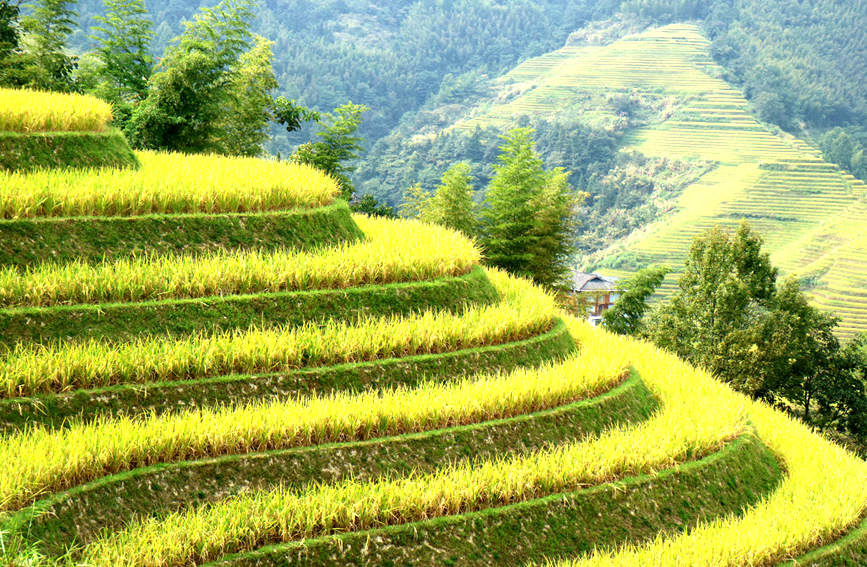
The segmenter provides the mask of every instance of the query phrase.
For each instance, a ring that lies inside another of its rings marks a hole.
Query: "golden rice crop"
[[[134,216],[152,214],[217,213],[258,212],[322,206],[331,203],[339,192],[336,180],[309,166],[251,158],[240,158],[209,155],[189,155],[174,153],[140,152],[140,169],[99,168],[93,169],[41,170],[30,173],[0,172],[0,219],[46,217],[111,216]]]
[[[104,131],[112,117],[112,109],[110,104],[90,95],[64,94],[26,89],[16,89],[0,88],[0,131],[9,131],[22,133],[37,132],[86,131]]]
[[[0,307],[43,306],[121,301],[139,301],[302,290],[347,288],[361,285],[424,280],[467,273],[480,261],[480,255],[472,242],[455,231],[407,220],[395,221],[356,215],[355,220],[367,238],[363,242],[344,243],[310,252],[293,250],[220,252],[203,257],[169,256],[128,259],[94,265],[82,263],[44,264],[20,272],[14,267],[0,268]]]
[[[760,403],[748,402],[749,417],[764,442],[785,464],[788,474],[776,491],[740,517],[721,518],[701,525],[686,534],[671,537],[659,537],[650,544],[642,546],[627,546],[615,551],[602,551],[585,558],[547,563],[548,567],[631,567],[637,565],[652,565],[662,567],[675,567],[685,565],[716,567],[737,567],[745,565],[774,565],[832,541],[844,531],[857,525],[867,510],[867,464],[834,444],[823,439],[803,425]]]
[[[619,426],[593,439],[502,460],[464,463],[447,466],[427,475],[367,482],[348,481],[331,485],[243,494],[215,504],[173,514],[165,518],[146,520],[96,541],[84,550],[84,561],[90,565],[188,565],[275,541],[293,541],[331,533],[380,527],[395,521],[408,522],[459,513],[491,505],[501,505],[605,482],[628,475],[648,473],[671,467],[695,455],[707,454],[749,430],[744,400],[674,356],[641,346],[624,352],[622,344],[599,333],[603,340],[594,340],[582,323],[570,320],[570,329],[584,340],[582,358],[597,357],[596,363],[618,368],[628,359],[661,401],[664,409],[648,421],[634,426]],[[564,365],[553,371],[570,380],[570,366]],[[713,400],[713,411],[708,411],[695,400]]]
[[[141,418],[100,418],[90,424],[75,423],[60,431],[37,428],[0,438],[0,510],[15,509],[47,491],[53,491],[85,482],[101,475],[170,460],[182,460],[386,436],[442,428],[518,415],[558,406],[612,388],[623,376],[628,364],[622,353],[613,352],[603,358],[585,355],[595,344],[592,340],[582,346],[586,353],[573,355],[564,362],[537,369],[518,369],[512,372],[464,378],[450,383],[426,382],[417,387],[351,394],[343,392],[288,401],[260,401],[242,407],[199,409],[182,413]]]
[[[404,317],[392,316],[349,322],[331,320],[324,323],[309,323],[300,327],[255,328],[209,335],[202,333],[182,337],[148,336],[117,344],[99,338],[77,343],[42,344],[18,343],[0,356],[0,397],[17,397],[49,392],[61,392],[79,388],[97,388],[123,383],[146,383],[232,374],[284,372],[297,368],[449,351],[511,341],[539,333],[550,328],[557,310],[552,296],[541,292],[527,282],[492,271],[491,280],[503,294],[502,301],[494,305],[471,307],[458,315],[447,312],[429,311]]]

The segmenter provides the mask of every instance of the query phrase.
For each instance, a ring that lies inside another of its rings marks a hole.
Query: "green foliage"
[[[707,3],[707,17],[703,25],[714,41],[713,54],[717,62],[723,65],[732,80],[743,87],[762,118],[785,128],[792,128],[802,121],[811,126],[823,127],[861,122],[867,115],[867,66],[863,57],[856,56],[867,50],[867,39],[862,31],[867,25],[867,12],[857,3],[828,0],[780,0],[770,3],[763,0],[715,0]]]
[[[217,136],[214,142],[219,148],[219,152],[228,155],[256,157],[262,154],[264,145],[270,138],[268,129],[272,118],[272,91],[278,87],[272,65],[273,58],[272,47],[273,43],[260,36],[256,36],[254,46],[247,52],[241,55],[237,63],[230,71],[230,82],[227,88],[231,97],[217,125]]]
[[[603,314],[604,325],[610,331],[620,335],[643,336],[645,328],[645,322],[644,318],[649,308],[647,301],[663,281],[665,277],[671,270],[665,266],[654,266],[640,271],[623,284],[623,292],[613,307]]]
[[[661,305],[651,322],[648,332],[656,343],[713,372],[739,390],[759,399],[777,403],[794,411],[808,423],[863,438],[867,435],[867,396],[865,392],[863,362],[859,365],[856,345],[843,350],[833,332],[839,320],[813,307],[801,291],[795,277],[776,285],[777,272],[761,249],[761,237],[744,222],[734,236],[717,227],[695,239],[676,293],[669,302]]]
[[[322,140],[304,144],[298,148],[291,159],[297,163],[311,165],[335,177],[341,187],[343,198],[350,200],[355,190],[349,175],[355,168],[348,163],[357,159],[363,149],[361,137],[356,134],[362,122],[362,114],[370,109],[365,106],[351,103],[351,101],[335,109],[334,114],[325,114],[318,123],[325,129],[317,134]]]
[[[514,274],[532,278],[541,285],[555,286],[565,277],[567,270],[566,262],[575,228],[575,210],[579,197],[572,192],[567,182],[567,173],[560,169],[545,171],[543,161],[536,151],[532,129],[518,127],[504,136],[498,164],[494,166],[494,176],[488,187],[485,201],[486,207],[481,214],[481,240],[488,263]]]
[[[762,238],[751,229],[747,223],[742,223],[736,235],[732,235],[720,227],[715,227],[694,240],[676,291],[672,298],[656,315],[650,334],[658,344],[732,382],[743,382],[742,377],[727,374],[733,335],[748,326],[755,311],[769,306],[774,294],[777,270],[771,266],[768,254],[761,252]]]
[[[193,21],[185,22],[185,30],[166,51],[160,63],[160,70],[150,78],[148,96],[133,112],[127,133],[135,147],[196,153],[221,150],[222,133],[220,128],[224,113],[234,105],[233,74],[240,56],[250,47],[251,33],[249,23],[253,15],[254,0],[224,0],[213,8],[203,8]]]
[[[303,127],[304,123],[313,121],[318,122],[321,118],[321,114],[299,105],[296,100],[289,100],[281,96],[273,100],[272,105],[272,109],[274,120],[285,127],[288,132],[293,132],[299,130]]]
[[[96,42],[96,56],[101,65],[94,71],[98,82],[93,91],[103,98],[112,102],[115,106],[115,113],[122,119],[118,121],[122,128],[131,113],[133,105],[146,98],[149,79],[152,73],[153,60],[149,51],[154,34],[152,30],[152,23],[148,17],[144,0],[104,0],[105,15],[94,18],[102,25],[92,28],[95,33],[91,38]]]
[[[425,190],[421,183],[416,183],[408,188],[405,192],[398,210],[400,216],[404,218],[416,218],[422,220],[427,221],[426,214],[433,196],[429,191]]]
[[[78,14],[72,8],[75,0],[37,0],[30,15],[22,19],[22,28],[27,33],[25,43],[26,53],[23,59],[23,64],[21,86],[54,91],[71,91],[75,89],[72,74],[77,65],[77,58],[66,53],[67,41],[75,27]]]
[[[471,166],[464,161],[453,166],[443,174],[442,180],[435,193],[424,209],[423,217],[427,220],[461,232],[466,235],[472,237],[477,233],[477,221],[474,211],[473,191],[471,171]]]
[[[9,74],[13,63],[12,57],[18,48],[20,40],[20,33],[18,21],[20,13],[20,9],[17,3],[14,3],[10,0],[0,0],[0,86],[7,86],[13,84],[10,80]]]
[[[842,128],[837,127],[825,133],[819,140],[819,146],[826,160],[836,164],[842,168],[849,171],[857,177],[867,180],[867,162],[864,157],[864,148],[861,143]]]
[[[394,208],[386,204],[380,202],[371,194],[367,193],[358,201],[351,204],[352,211],[360,213],[386,218],[397,218]]]

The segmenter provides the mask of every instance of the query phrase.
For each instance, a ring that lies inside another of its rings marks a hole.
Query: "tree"
[[[292,158],[296,163],[309,164],[335,177],[340,185],[344,199],[351,200],[354,193],[354,186],[348,175],[355,169],[348,163],[358,158],[363,148],[361,144],[362,138],[356,134],[362,122],[362,114],[368,110],[366,106],[354,104],[351,101],[335,109],[334,114],[324,114],[318,122],[324,129],[316,135],[322,140],[305,144],[298,148]]]
[[[533,234],[535,212],[531,204],[545,182],[545,174],[542,160],[535,151],[531,129],[522,128],[513,130],[503,137],[504,142],[500,148],[499,163],[494,166],[494,175],[487,189],[485,201],[487,207],[482,213],[483,232],[482,242],[487,262],[513,274],[531,277],[530,266],[536,238]]]
[[[97,88],[99,94],[117,106],[124,106],[128,108],[144,99],[147,95],[148,81],[152,73],[153,59],[149,53],[150,45],[154,36],[153,27],[143,0],[104,0],[105,15],[95,17],[103,25],[92,28],[95,33],[90,38],[96,42],[95,54],[103,66],[96,72],[100,82]],[[131,109],[125,111],[128,116]]]
[[[432,198],[432,194],[428,191],[424,189],[421,183],[416,183],[408,188],[405,192],[401,203],[398,210],[401,217],[406,218],[414,218],[426,221],[428,220],[427,212],[430,207],[430,202]]]
[[[488,187],[485,202],[486,207],[481,214],[481,239],[487,263],[519,276],[530,277],[544,285],[554,285],[564,274],[575,221],[577,196],[572,193],[567,182],[567,174],[561,170],[545,171],[532,139],[533,129],[519,128],[513,130],[503,137],[498,164],[494,165],[494,175]]]
[[[553,288],[566,288],[566,279],[571,270],[571,256],[575,249],[577,231],[579,227],[576,211],[589,194],[582,192],[574,192],[568,182],[569,173],[559,167],[546,173],[546,180],[540,191],[530,204],[535,211],[533,228],[531,233],[535,239],[531,248],[532,256],[529,268],[534,280],[541,285]]]
[[[747,328],[756,312],[769,307],[774,295],[777,272],[771,265],[768,254],[761,251],[762,238],[743,222],[734,236],[718,226],[694,239],[676,293],[653,317],[649,329],[651,337],[659,345],[729,381],[734,381],[730,367],[732,343],[737,332]]]
[[[798,415],[809,424],[867,439],[867,395],[864,382],[864,359],[857,344],[843,350],[834,333],[839,320],[812,306],[799,287],[798,281],[791,277],[776,286],[776,270],[771,266],[766,253],[761,252],[761,238],[744,222],[734,236],[717,227],[694,240],[678,290],[670,301],[656,310],[648,327],[651,338],[659,345],[674,351],[682,357],[706,368],[741,392],[777,405]]]
[[[355,212],[366,214],[372,216],[377,216],[387,218],[397,218],[393,207],[378,202],[376,198],[371,194],[367,193],[358,202],[353,203],[352,210]]]
[[[20,37],[19,38],[18,20],[20,12],[19,6],[10,2],[10,0],[0,0],[0,63],[18,49]]]
[[[284,126],[288,132],[293,132],[299,130],[307,122],[315,121],[317,122],[322,119],[320,113],[311,110],[298,104],[296,100],[289,100],[282,96],[273,100],[272,107],[273,119]]]
[[[425,216],[427,220],[461,232],[467,236],[473,237],[477,231],[477,222],[474,212],[473,189],[472,185],[471,166],[464,161],[453,166],[445,172],[435,193],[427,206],[427,210]]]
[[[278,87],[272,65],[272,42],[260,36],[256,36],[254,45],[251,50],[241,56],[237,64],[231,71],[231,81],[228,87],[231,96],[216,129],[215,143],[219,148],[219,152],[227,155],[258,156],[264,152],[263,144],[269,139],[268,127],[272,119],[273,96],[272,91]]]
[[[23,59],[23,68],[24,86],[46,90],[62,91],[66,92],[74,90],[75,86],[72,76],[77,64],[77,57],[66,54],[66,43],[76,24],[77,13],[71,8],[75,0],[37,0],[30,15],[22,19],[22,28],[27,33],[26,42],[26,55]]]
[[[647,301],[664,280],[670,269],[665,266],[654,266],[640,271],[623,284],[623,292],[615,304],[603,314],[603,324],[609,330],[619,335],[643,336],[645,331],[645,316],[649,308]]]
[[[240,55],[249,49],[251,37],[250,24],[254,0],[224,0],[212,8],[203,8],[193,21],[184,22],[185,30],[165,52],[158,71],[150,78],[148,96],[133,112],[127,132],[135,147],[196,153],[221,150],[221,131],[223,113],[233,105],[232,71],[236,69]]]
[[[18,19],[21,12],[17,3],[13,3],[9,0],[0,0],[0,86],[18,86],[18,81],[15,70],[19,63],[18,52],[20,41],[20,29]]]

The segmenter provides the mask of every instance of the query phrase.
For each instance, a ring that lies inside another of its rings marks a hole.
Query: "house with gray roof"
[[[593,273],[576,272],[572,276],[572,293],[587,305],[587,320],[595,326],[599,324],[605,311],[611,308],[620,296],[621,292],[618,282],[618,278],[608,277]]]

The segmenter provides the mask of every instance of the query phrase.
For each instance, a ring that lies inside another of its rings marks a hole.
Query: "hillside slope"
[[[389,181],[388,170],[412,162],[442,166],[440,160],[445,148],[453,149],[452,161],[472,158],[472,140],[486,137],[496,143],[496,133],[523,123],[539,126],[549,165],[575,167],[568,147],[545,143],[553,132],[574,130],[579,136],[594,136],[597,150],[614,142],[622,153],[596,162],[596,178],[605,175],[605,168],[624,163],[634,169],[649,159],[669,170],[692,172],[683,183],[662,195],[658,189],[620,203],[617,195],[602,195],[586,171],[572,179],[578,186],[585,182],[599,205],[608,198],[604,217],[588,215],[586,231],[595,231],[594,222],[626,225],[620,232],[607,229],[608,238],[599,249],[585,247],[578,261],[585,268],[623,276],[654,263],[681,266],[693,236],[716,224],[734,227],[745,218],[765,236],[772,259],[784,272],[798,276],[816,302],[842,317],[841,335],[848,336],[867,328],[867,269],[862,226],[866,223],[867,185],[829,163],[808,143],[756,119],[744,94],[724,80],[725,72],[710,57],[711,44],[697,24],[675,24],[642,30],[623,25],[583,29],[561,49],[527,61],[486,85],[491,95],[470,100],[467,104],[435,107],[402,130],[395,143],[380,154],[384,164],[375,180]],[[677,274],[672,273],[662,291],[669,293]],[[651,212],[637,217],[636,211],[651,204]],[[404,136],[411,126],[419,131],[415,137]],[[651,182],[662,185],[658,170]]]

